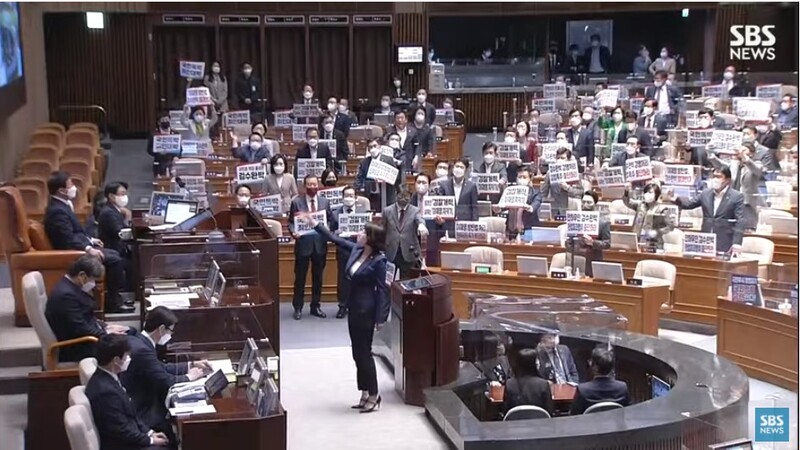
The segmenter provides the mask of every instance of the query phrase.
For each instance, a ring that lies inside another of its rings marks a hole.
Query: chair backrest
[[[19,176],[14,179],[13,184],[19,189],[24,186],[30,187],[40,193],[41,198],[46,200],[49,196],[49,193],[47,185],[47,178],[44,178],[36,176]]]
[[[583,199],[570,197],[569,199],[568,197],[568,203],[567,210],[572,211],[580,211],[582,208],[582,200]]]
[[[506,228],[506,218],[502,217],[480,217],[479,221],[487,224],[488,232],[493,233],[500,233],[505,232]]]
[[[82,405],[86,406],[87,408],[91,409],[91,405],[89,400],[85,393],[85,383],[80,384],[82,385],[72,387],[69,391],[68,398],[69,406]]]
[[[36,271],[25,274],[22,279],[23,299],[27,316],[37,335],[41,344],[42,358],[42,366],[44,366],[47,359],[47,352],[50,346],[56,342],[56,338],[45,316],[45,311],[47,299],[47,295],[42,274]]]
[[[62,159],[60,163],[60,170],[68,172],[72,178],[81,177],[86,183],[91,183],[92,177],[91,173],[92,171],[91,166],[89,162],[81,159]]]
[[[99,128],[97,124],[90,122],[77,122],[70,125],[69,130],[84,129],[88,129],[92,131],[99,136]]]
[[[544,409],[538,406],[532,405],[521,405],[513,408],[506,413],[503,420],[505,421],[518,420],[542,419],[551,418],[550,414]]]
[[[90,164],[90,168],[94,166],[94,158],[96,154],[96,150],[90,146],[85,144],[69,144],[62,149],[61,160],[67,160],[72,159],[85,161]]]
[[[82,386],[86,386],[86,385],[91,377],[97,369],[97,360],[93,357],[88,357],[90,358],[85,358],[80,361],[78,366],[79,372],[79,378]]]
[[[759,223],[767,223],[770,217],[793,217],[791,212],[782,210],[764,208],[759,211],[759,215],[758,220]]]
[[[85,128],[71,128],[66,133],[64,137],[64,145],[83,144],[96,148],[99,143],[98,133],[93,130]]]
[[[775,245],[773,241],[767,238],[751,236],[745,236],[742,241],[742,255],[758,259],[759,265],[764,265],[771,264],[773,259]]]
[[[45,228],[41,221],[31,219],[28,223],[28,235],[32,249],[43,251],[48,250],[53,250],[52,242],[51,244]]]
[[[503,252],[497,248],[485,246],[474,246],[465,248],[464,252],[471,255],[473,264],[488,264],[496,267],[499,272],[502,272],[503,268]]]
[[[83,405],[77,405],[68,407],[64,414],[64,424],[70,445],[71,450],[100,450],[99,435],[93,421],[91,410]]]
[[[370,201],[369,198],[361,196],[357,196],[356,199],[356,207],[358,211],[368,211],[371,207]]]
[[[37,130],[32,133],[30,141],[30,145],[45,144],[51,145],[61,149],[62,143],[62,133],[51,129],[40,129],[42,130]]]
[[[31,241],[29,235],[29,226],[27,214],[22,197],[17,187],[7,186],[0,188],[0,241],[2,249],[7,254],[28,252],[31,248]]]
[[[66,132],[66,128],[63,124],[55,122],[49,122],[41,125],[37,126],[36,130],[50,130],[55,131],[59,133],[63,136]]]
[[[43,200],[43,197],[39,189],[35,187],[26,185],[22,185],[17,187],[17,188],[24,203],[25,209],[27,214],[36,215],[40,215],[44,213],[46,204]]]
[[[36,177],[44,180],[48,179],[50,175],[56,167],[51,161],[42,159],[25,159],[20,164],[19,169],[19,173],[24,176]]]
[[[617,199],[612,201],[610,205],[609,213],[614,214],[626,214],[630,215],[636,212],[630,209],[629,209],[621,199]]]
[[[283,235],[282,226],[280,222],[276,220],[270,219],[264,219],[265,222],[272,233],[277,237],[282,237]]]
[[[60,156],[60,149],[54,145],[44,144],[30,145],[24,156],[24,160],[42,160],[50,162],[52,166],[56,167]]]
[[[663,235],[664,248],[665,252],[670,253],[682,253],[683,249],[684,233],[681,229],[676,229]]]
[[[657,278],[668,282],[670,286],[670,290],[674,290],[676,275],[677,271],[675,265],[665,261],[645,259],[638,262],[634,272],[634,278],[641,277]]]
[[[582,273],[585,273],[586,260],[584,256],[579,256],[581,255],[574,256],[570,253],[563,252],[554,254],[551,260],[550,265],[550,269],[564,269],[568,267],[572,268],[572,257],[575,261],[574,267],[580,269]]]
[[[561,247],[565,247],[565,245],[567,237],[567,224],[562,224],[557,227],[557,228],[559,232]]]
[[[588,414],[606,411],[618,409],[622,408],[621,404],[614,402],[599,402],[587,408],[584,412],[584,414]]]

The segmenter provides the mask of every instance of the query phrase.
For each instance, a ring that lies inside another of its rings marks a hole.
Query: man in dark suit
[[[120,291],[125,284],[124,268],[124,261],[116,250],[103,247],[103,243],[100,239],[92,238],[85,232],[73,210],[72,200],[78,196],[77,188],[73,183],[69,174],[62,171],[52,173],[48,181],[48,188],[51,198],[44,217],[44,227],[49,240],[55,250],[81,250],[100,259],[106,268],[106,282],[105,313],[133,312],[134,308],[123,303]]]
[[[743,97],[751,95],[751,90],[746,81],[746,80],[736,76],[737,75],[735,66],[731,65],[724,69],[721,84],[728,98],[739,97]]]
[[[172,429],[166,418],[167,411],[165,405],[166,394],[174,384],[197,380],[211,369],[206,361],[171,363],[165,363],[159,360],[156,349],[157,345],[165,346],[171,338],[178,320],[176,315],[165,306],[158,306],[148,313],[141,333],[129,337],[130,354],[131,360],[129,367],[120,377],[121,381],[132,401],[137,415],[147,427],[172,436]]]
[[[583,57],[580,53],[579,46],[575,44],[569,45],[569,53],[563,64],[563,68],[565,73],[571,74],[575,74],[584,73],[586,70],[586,64]]]
[[[391,134],[397,134],[400,140],[399,147],[395,149],[395,159],[403,161],[403,166],[405,170],[412,170],[414,158],[421,159],[421,149],[417,137],[417,133],[415,128],[408,126],[407,113],[403,111],[398,111],[394,116],[394,125],[386,128],[386,132],[384,136],[384,141],[388,143]]]
[[[261,122],[261,109],[260,100],[262,96],[261,91],[261,82],[259,78],[252,74],[253,70],[251,63],[244,62],[242,66],[241,76],[236,79],[234,88],[237,108],[241,110],[249,110],[251,113],[251,120],[257,122]]]
[[[537,348],[538,358],[538,371],[541,377],[553,383],[560,384],[571,383],[576,384],[580,382],[579,375],[572,355],[570,349],[566,345],[560,344],[558,335],[549,333],[543,335]]]
[[[427,97],[427,93],[425,89],[419,89],[416,96],[416,101],[410,103],[407,111],[413,112],[421,108],[425,109],[425,114],[426,122],[429,126],[433,124],[435,120],[436,109],[434,105],[426,102]]]
[[[335,317],[339,319],[344,318],[347,314],[346,304],[347,300],[345,293],[348,290],[346,285],[349,281],[346,275],[346,267],[351,251],[337,245],[336,252],[338,272],[337,287],[337,296],[339,308]],[[359,211],[356,205],[356,190],[351,186],[345,186],[342,192],[342,204],[331,211],[332,218],[330,228],[333,233],[340,234],[339,225],[340,215],[345,214],[362,213],[367,211]],[[356,236],[348,236],[345,238],[355,242]]]
[[[562,72],[562,65],[563,61],[561,57],[558,53],[558,45],[556,42],[552,42],[547,57],[547,66],[549,75],[551,79],[555,77],[555,74]]]
[[[438,266],[439,256],[439,246],[440,240],[444,235],[444,228],[433,219],[423,219],[429,234],[425,242],[425,261],[426,265]],[[439,195],[437,186],[432,186],[430,176],[424,173],[419,173],[416,178],[415,192],[411,197],[411,204],[420,210],[420,216],[422,216],[422,207],[424,202],[424,198],[428,195]]]
[[[395,204],[388,206],[383,210],[384,226],[386,230],[386,259],[393,262],[400,273],[400,279],[408,278],[412,267],[416,266],[421,256],[418,234],[427,237],[428,231],[417,207],[410,204],[411,195],[406,187],[402,186],[397,195],[397,200]]]
[[[593,380],[578,385],[570,411],[571,415],[583,414],[588,407],[601,402],[614,402],[626,407],[631,403],[627,384],[614,378],[613,372],[614,366],[614,356],[611,351],[601,347],[596,347],[592,352],[590,363],[594,376]]]
[[[527,206],[523,208],[510,209],[506,223],[508,235],[511,240],[519,233],[524,233],[524,230],[540,226],[540,222],[538,214],[542,201],[542,196],[539,190],[532,185],[532,178],[533,174],[531,170],[528,166],[524,166],[518,173],[517,186],[528,186]]]
[[[625,112],[625,126],[621,133],[621,142],[627,142],[629,138],[635,138],[638,151],[652,159],[663,159],[663,155],[660,147],[654,147],[650,133],[639,126],[636,113],[631,111]]]
[[[654,74],[653,86],[648,86],[645,90],[645,98],[655,100],[657,107],[656,111],[666,118],[668,123],[674,123],[679,111],[679,102],[681,97],[679,92],[674,86],[666,84],[667,74],[665,71],[659,71]]]
[[[338,170],[335,166],[333,157],[326,143],[319,143],[319,131],[315,128],[307,128],[305,133],[306,139],[306,143],[297,152],[295,160],[306,159],[325,159],[326,163],[326,168],[332,168],[338,175]],[[298,165],[296,161],[294,169],[295,173],[295,178],[297,178]]]
[[[484,174],[497,174],[499,178],[501,186],[505,186],[508,181],[508,177],[506,163],[497,160],[497,146],[494,142],[487,141],[482,147],[483,161],[477,169],[477,173]],[[499,193],[495,194],[484,194],[484,200],[492,201],[491,203],[496,204],[499,200],[502,194]]]
[[[555,409],[550,384],[544,379],[540,377],[537,368],[537,351],[530,348],[523,348],[518,351],[516,358],[511,358],[514,376],[507,380],[504,395],[502,409],[505,414],[516,406],[528,405],[539,406],[552,415]]]
[[[594,141],[596,126],[596,122],[593,121],[593,108],[587,106],[582,113],[577,109],[573,109],[569,114],[569,122],[570,128],[567,129],[566,134],[567,141],[572,144],[572,154],[579,162],[581,158],[586,158],[585,165],[590,166],[594,164]]]
[[[131,211],[127,209],[128,201],[127,188],[128,190],[128,184],[124,182],[110,182],[104,189],[104,195],[107,201],[102,208],[98,217],[98,238],[105,244],[106,248],[112,249],[116,251],[121,255],[128,254],[127,248],[119,235],[121,230],[130,226],[130,221],[132,217]]]
[[[131,360],[129,343],[125,336],[106,335],[101,337],[97,345],[97,369],[86,385],[85,393],[90,402],[92,414],[99,437],[100,447],[104,450],[142,450],[168,446],[177,444],[170,441],[164,433],[158,432],[146,426],[136,412],[134,405],[119,380],[119,375],[127,370]]]
[[[477,204],[478,198],[477,187],[474,183],[470,181],[466,175],[466,169],[469,165],[468,159],[463,157],[454,163],[452,171],[452,177],[442,181],[439,185],[440,195],[447,196],[454,196],[456,201],[455,221],[477,221],[479,217]],[[454,221],[449,219],[446,223],[446,229],[454,238]]]
[[[709,167],[710,163],[707,156],[708,151],[707,146],[693,146],[686,148],[691,152],[690,161],[690,165],[699,165],[703,167]],[[714,117],[714,110],[707,108],[703,108],[698,111],[698,130],[710,130],[715,128]]]
[[[128,328],[116,325],[107,325],[96,319],[94,315],[95,303],[92,293],[97,280],[102,278],[104,270],[102,263],[95,257],[88,255],[82,255],[68,268],[66,276],[57,283],[49,294],[45,309],[45,316],[58,341],[65,341],[87,336],[100,337],[108,333],[125,333]],[[86,343],[63,347],[59,352],[59,362],[77,362],[84,358],[94,356],[95,350],[95,343]]]
[[[593,261],[603,262],[603,250],[610,248],[610,235],[611,229],[609,220],[601,215],[599,221],[599,225],[598,236],[583,235],[572,237],[567,239],[566,246],[568,252],[585,258],[585,274],[590,277],[594,274],[591,266]],[[582,202],[582,211],[593,211],[599,199],[598,195],[592,191],[587,191],[583,193]]]
[[[327,248],[326,239],[314,230],[307,231],[302,234],[297,234],[296,214],[303,212],[310,212],[325,211],[326,220],[330,220],[331,216],[330,206],[326,198],[318,195],[319,181],[317,177],[312,175],[307,175],[304,179],[304,194],[296,196],[291,202],[288,223],[289,230],[295,241],[294,249],[295,259],[295,277],[293,303],[295,320],[300,320],[304,303],[305,285],[309,264],[311,264],[312,280],[312,297],[310,309],[310,314],[317,317],[323,318],[327,317],[320,307],[323,274],[326,262]]]
[[[626,146],[625,150],[614,155],[608,164],[609,167],[625,167],[627,160],[640,157],[646,156],[648,155],[641,154],[637,136],[626,137]]]
[[[394,185],[385,185],[386,198],[385,203],[387,206],[395,202],[396,192],[399,187],[402,183],[403,176],[402,163],[398,164],[397,160],[386,154],[382,154],[382,147],[378,139],[373,139],[368,143],[367,154],[365,158],[360,161],[354,184],[356,191],[370,200],[370,209],[374,211],[380,211],[383,207],[381,200],[381,192],[380,188],[381,184],[376,181],[367,178],[370,166],[373,161],[379,161],[398,168],[398,175]],[[396,134],[390,134],[389,138],[398,148],[400,137]]]
[[[589,73],[607,73],[610,68],[610,61],[611,57],[609,49],[607,46],[601,45],[601,37],[597,34],[593,34],[590,38],[590,42],[591,46],[585,50],[584,59]]]
[[[679,209],[694,209],[701,206],[703,214],[702,233],[716,233],[716,252],[727,252],[738,253],[741,249],[744,227],[744,198],[741,193],[731,188],[731,173],[729,168],[723,166],[722,168],[714,170],[710,187],[704,190],[698,195],[691,199],[676,198],[674,201]]]
[[[658,112],[658,102],[654,99],[645,99],[642,110],[638,120],[639,127],[646,129],[656,129],[658,140],[652,144],[655,146],[660,146],[663,142],[667,140],[667,135],[666,131],[667,125],[667,118]]]
[[[343,133],[347,139],[351,128],[358,125],[358,117],[349,109],[349,100],[346,98],[341,98],[337,110],[335,118],[335,128]]]
[[[322,115],[321,126],[320,139],[329,140],[334,140],[336,145],[335,144],[336,155],[335,160],[340,161],[347,161],[349,151],[346,136],[343,132],[335,128],[334,120],[333,116],[329,114]]]

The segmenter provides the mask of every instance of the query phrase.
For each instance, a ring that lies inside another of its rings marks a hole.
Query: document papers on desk
[[[169,408],[169,412],[171,416],[187,415],[192,414],[204,414],[215,413],[216,409],[213,405],[209,405],[206,401],[196,401],[198,402],[178,403],[174,408]]]
[[[149,304],[147,309],[148,311],[158,306],[164,306],[170,309],[181,309],[190,307],[190,300],[199,298],[196,293],[182,293],[180,294],[154,294],[146,298]]]
[[[222,360],[209,360],[208,362],[212,369],[212,372],[217,372],[215,371],[221,370],[228,380],[230,382],[236,382],[236,372],[233,367],[232,363],[230,359],[224,359]]]
[[[171,224],[151,225],[149,226],[150,230],[155,231],[164,231],[172,229],[175,225],[174,223],[169,223]]]

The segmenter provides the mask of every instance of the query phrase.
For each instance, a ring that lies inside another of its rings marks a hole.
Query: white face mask
[[[401,81],[399,80],[395,80],[394,79],[393,84],[396,88],[399,88],[401,85]]]
[[[197,123],[202,123],[204,116],[200,114],[198,114],[194,116],[194,121]]]
[[[435,173],[436,173],[437,178],[442,178],[447,176],[448,174],[448,169],[441,168],[437,168]]]
[[[487,154],[483,157],[485,164],[489,165],[493,163],[495,160],[495,155],[493,154]]]
[[[663,59],[666,59],[668,57],[668,53],[663,51],[660,53],[660,57]]]
[[[569,122],[571,126],[576,127],[580,125],[581,123],[581,118],[577,117],[571,117]]]
[[[348,110],[347,106],[343,105],[339,105],[338,107],[338,111],[341,113],[346,113]]]
[[[349,208],[353,207],[355,204],[356,199],[352,197],[344,197],[342,200],[343,205]]]
[[[449,104],[445,104],[447,103],[443,104],[443,109],[453,109],[453,105]]]
[[[250,198],[251,197],[243,195],[237,197],[238,203],[241,206],[246,206],[248,203],[249,205]]]
[[[389,147],[393,148],[391,149],[396,149],[400,148],[400,143],[399,141],[395,139],[391,139],[390,141],[389,139]]]
[[[643,198],[645,203],[649,204],[654,202],[655,200],[655,193],[651,192],[646,192],[648,193],[644,193]]]
[[[428,183],[422,183],[418,182],[417,184],[416,182],[416,192],[420,194],[426,194],[428,191],[429,187]]]
[[[456,178],[463,178],[465,173],[465,169],[460,167],[454,167],[453,170],[453,176]]]
[[[781,110],[786,111],[790,108],[790,106],[788,102],[781,102],[780,106],[781,108]]]
[[[310,147],[316,147],[318,144],[318,139],[314,138],[312,138],[308,140],[308,145],[309,143]]]
[[[388,101],[382,101],[381,103],[381,107],[384,108],[388,108],[390,106],[390,102]]]
[[[323,127],[326,132],[330,132],[333,130],[334,126],[332,123],[325,123]]]
[[[504,142],[508,144],[511,144],[516,142],[516,138],[512,136],[507,136],[504,138]]]
[[[582,117],[583,121],[587,122],[591,121],[593,117],[592,114],[588,113],[583,113]]]
[[[87,294],[91,294],[96,285],[96,281],[94,280],[89,280],[81,286],[81,290],[85,293]]]
[[[313,92],[308,91],[304,91],[303,93],[303,97],[308,100],[313,98]]]
[[[121,196],[116,196],[116,204],[118,207],[123,208],[127,206],[128,202],[128,197],[127,195],[123,195]]]
[[[419,114],[415,116],[415,120],[416,122],[421,124],[424,123],[425,119],[425,117],[423,114]]]
[[[649,116],[653,114],[653,108],[651,107],[644,107],[643,109],[643,113],[645,116]]]
[[[424,95],[417,95],[417,101],[420,103],[424,103],[426,100],[426,96]]]
[[[658,88],[661,88],[663,85],[664,84],[663,81],[654,81],[654,86]]]
[[[706,128],[710,127],[710,119],[706,118],[703,118],[699,120],[699,124],[701,128]]]
[[[638,125],[634,122],[632,122],[627,124],[627,129],[631,131],[635,131],[637,126]]]
[[[768,130],[768,126],[766,125],[757,125],[756,128],[759,133],[764,133]]]
[[[626,153],[629,155],[634,155],[636,152],[636,148],[632,146],[626,146]]]
[[[275,164],[272,168],[275,174],[280,175],[284,173],[285,167],[282,161],[279,163]]]
[[[219,74],[221,70],[220,71],[220,67],[216,66],[212,66],[212,73],[217,74]]]
[[[381,154],[381,150],[380,147],[370,147],[369,150],[369,154],[372,158],[376,158]]]
[[[711,181],[711,188],[717,191],[721,190],[722,186],[722,182],[721,179],[717,178],[713,178]]]
[[[69,199],[73,199],[76,198],[77,194],[77,187],[74,185],[72,185],[67,191],[67,196]]]
[[[727,71],[723,73],[723,76],[724,80],[729,81],[727,80],[731,80],[735,77],[734,76],[733,72]]]
[[[517,182],[518,185],[523,186],[529,186],[530,184],[530,179],[529,179],[526,177],[518,177]]]
[[[251,75],[252,71],[252,69],[245,69],[244,68],[243,73],[246,77],[249,77]]]
[[[131,359],[130,355],[125,355],[125,356],[122,361],[120,368],[120,372],[124,372],[127,371],[131,361]]]
[[[162,335],[158,342],[158,345],[165,345],[170,341],[172,336],[170,332],[167,332],[163,335]]]
[[[253,150],[259,150],[262,146],[262,142],[258,141],[251,141],[249,145]]]
[[[331,112],[333,112],[337,110],[337,104],[335,103],[328,103],[328,110]]]
[[[613,114],[612,119],[613,117],[614,122],[618,123],[621,122],[623,117],[622,114],[616,113],[617,114]]]

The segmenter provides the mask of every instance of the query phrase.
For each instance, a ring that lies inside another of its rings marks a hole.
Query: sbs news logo
[[[772,25],[757,26],[759,25],[734,25],[730,27],[731,40],[729,56],[731,60],[753,61],[758,60],[765,60],[774,61],[776,57],[774,46],[777,41],[773,32],[776,26]]]

